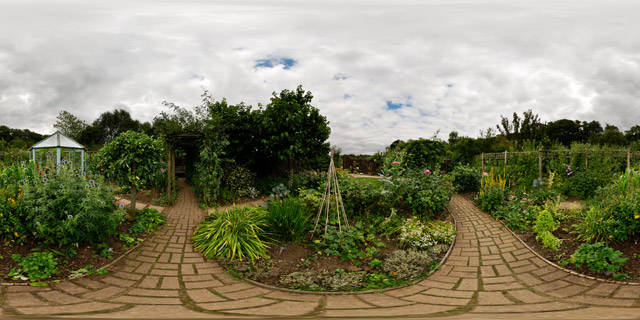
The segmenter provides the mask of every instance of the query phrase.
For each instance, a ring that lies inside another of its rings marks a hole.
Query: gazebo
[[[84,170],[85,162],[86,148],[77,142],[61,133],[57,130],[55,133],[32,146],[30,149],[30,160],[38,163],[42,163],[43,159],[46,155],[46,153],[55,150],[56,160],[56,164],[59,166],[63,159],[74,163],[78,163],[78,159],[79,157],[81,169]]]

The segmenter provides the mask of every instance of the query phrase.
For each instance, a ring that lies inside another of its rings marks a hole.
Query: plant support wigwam
[[[313,231],[315,232],[321,217],[324,215],[325,225],[325,235],[327,232],[329,223],[334,217],[337,222],[339,232],[342,232],[342,225],[349,229],[348,220],[345,211],[343,202],[338,183],[333,157],[333,152],[331,152],[330,161],[325,188],[322,199],[315,222]]]

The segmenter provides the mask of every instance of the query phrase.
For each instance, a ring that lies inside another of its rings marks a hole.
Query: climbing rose
[[[431,171],[428,169],[423,172],[426,174],[431,174]]]
[[[395,165],[399,164],[401,163],[397,161],[393,161],[392,164]]]

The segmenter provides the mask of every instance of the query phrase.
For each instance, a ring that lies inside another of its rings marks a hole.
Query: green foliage
[[[136,216],[136,220],[133,225],[129,228],[129,232],[134,236],[136,236],[140,233],[151,233],[165,223],[166,218],[155,209],[147,208],[137,211]]]
[[[408,170],[403,177],[398,177],[394,176],[380,179],[383,188],[379,191],[382,200],[394,207],[405,207],[410,210],[416,215],[418,215],[425,219],[430,219],[439,212],[445,209],[451,198],[452,194],[450,183],[436,171],[432,173],[414,170]]]
[[[590,270],[597,272],[617,272],[626,262],[629,258],[621,258],[622,253],[607,246],[602,242],[598,242],[594,244],[582,244],[573,254],[570,261],[580,268],[583,265],[587,266]]]
[[[569,178],[569,182],[566,187],[568,191],[577,195],[584,199],[591,198],[595,193],[598,188],[606,185],[607,181],[602,178],[597,172],[590,170],[589,171],[577,172],[573,176]]]
[[[293,158],[304,165],[328,160],[329,146],[328,139],[331,131],[326,118],[320,114],[319,110],[311,105],[312,94],[303,90],[301,85],[294,90],[282,90],[278,95],[274,92],[270,102],[262,113],[261,130],[263,151],[269,159],[284,161],[288,161],[291,170]]]
[[[105,269],[104,268],[96,269],[91,265],[87,265],[83,268],[71,271],[69,277],[71,279],[82,277],[86,275],[99,274],[105,274],[109,272]]]
[[[623,228],[619,221],[613,218],[610,212],[606,211],[599,207],[594,206],[582,215],[581,218],[577,224],[573,225],[575,231],[578,235],[578,238],[587,241],[585,242],[602,241],[609,241],[614,238],[614,234],[619,234],[615,231]]]
[[[121,220],[121,216],[114,214],[113,193],[105,186],[101,177],[97,175],[85,175],[70,165],[62,165],[55,170],[50,170],[48,174],[43,174],[24,185],[24,194],[22,203],[28,229],[32,232],[35,238],[40,239],[45,243],[66,246],[73,244],[78,244],[102,242],[105,237],[114,234],[117,227]]]
[[[434,170],[439,169],[445,154],[445,144],[441,141],[430,140],[421,138],[420,139],[407,141],[403,148],[406,152],[405,163],[408,168],[418,170],[422,170],[429,169]]]
[[[482,176],[477,170],[466,165],[460,165],[455,167],[451,173],[452,179],[452,183],[453,187],[456,192],[465,192],[469,191],[474,192],[479,190]]]
[[[364,274],[362,273],[348,273],[343,270],[339,269],[333,273],[326,271],[311,271],[295,272],[282,276],[279,281],[282,284],[293,289],[298,289],[316,291],[351,291],[361,287]]]
[[[481,209],[485,211],[492,212],[505,205],[508,194],[508,188],[507,184],[506,173],[502,175],[494,175],[493,169],[488,175],[482,178],[480,190],[477,196],[477,200]]]
[[[310,212],[301,200],[293,197],[286,197],[282,199],[276,199],[270,202],[268,208],[267,223],[268,225],[267,230],[276,237],[285,241],[298,241],[306,234],[310,227]]]
[[[508,227],[513,230],[517,230],[524,232],[530,229],[537,215],[537,210],[525,202],[514,200],[516,201],[510,201],[496,210],[491,212],[492,216],[498,219],[503,220]]]
[[[398,239],[403,246],[420,250],[428,250],[438,244],[449,244],[454,240],[456,232],[455,228],[452,224],[442,221],[432,221],[427,223],[423,223],[415,217],[407,219],[400,229],[400,233]]]
[[[144,240],[145,239],[138,238],[129,234],[124,233],[120,233],[118,237],[119,240],[124,242],[126,244],[123,246],[123,250],[134,247]]]
[[[26,223],[26,215],[22,204],[23,196],[23,186],[27,183],[34,180],[34,176],[37,176],[37,170],[34,163],[28,162],[26,163],[14,164],[3,169],[0,175],[0,237],[9,240],[23,241],[28,235]]]
[[[57,117],[57,121],[53,126],[59,131],[63,134],[75,140],[79,140],[81,134],[87,126],[87,124],[66,110],[62,110]]]
[[[609,228],[608,238],[618,241],[622,241],[631,237],[637,237],[640,233],[640,188],[620,186],[620,184],[628,184],[623,180],[619,180],[611,186],[600,189],[595,200],[598,207],[607,214],[607,220],[612,221],[607,223],[614,228]]]
[[[267,225],[267,213],[265,209],[256,206],[254,207],[234,208],[226,211],[213,213],[201,223],[197,227],[192,238],[193,244],[195,249],[202,251],[204,258],[210,258],[223,257],[230,260],[249,258],[253,264],[257,258],[267,257],[268,235],[263,231]]]
[[[431,270],[435,263],[431,252],[415,250],[410,249],[408,250],[398,250],[394,251],[386,257],[383,268],[384,271],[398,279],[413,279],[417,278]]]
[[[131,187],[132,204],[132,208],[135,208],[136,189],[140,188],[144,188],[152,184],[161,172],[166,156],[163,144],[159,141],[152,138],[145,134],[132,131],[128,131],[119,135],[103,147],[96,156],[99,168],[103,171],[107,179],[111,179],[121,186]]]
[[[59,270],[57,269],[58,261],[54,256],[52,252],[34,252],[25,257],[22,257],[18,254],[11,255],[14,261],[18,262],[18,268],[12,268],[8,276],[15,279],[28,280],[33,282],[42,280],[48,278],[53,274],[59,273]]]
[[[560,247],[562,241],[556,237],[549,231],[542,231],[536,235],[536,240],[542,243],[543,248],[548,248],[554,251],[558,251]]]
[[[339,257],[343,260],[360,260],[373,257],[378,253],[376,248],[385,245],[377,240],[373,234],[367,234],[366,237],[362,229],[362,223],[358,222],[350,227],[342,226],[342,233],[336,225],[328,225],[326,233],[320,235],[320,239],[316,239],[310,245],[317,252],[321,252],[325,254]],[[325,230],[316,230],[319,232]]]
[[[256,178],[256,174],[252,172],[248,169],[244,167],[235,165],[230,165],[226,167],[224,178],[223,181],[223,185],[239,195],[240,196],[248,196],[251,194],[251,190],[254,186]]]
[[[556,231],[559,225],[557,221],[555,221],[553,214],[548,210],[541,210],[538,214],[534,223],[534,232],[538,234],[546,231],[551,232]]]

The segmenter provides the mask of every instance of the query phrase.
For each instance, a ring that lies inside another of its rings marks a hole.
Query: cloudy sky
[[[431,137],[439,130],[439,137],[446,140],[451,130],[475,138],[480,130],[497,124],[501,116],[532,109],[544,122],[564,118],[597,121],[614,124],[624,131],[640,122],[640,1],[602,0],[465,0],[278,0],[211,1],[193,0],[68,0],[62,1],[0,0],[0,125],[52,134],[58,112],[65,109],[90,123],[103,112],[117,108],[127,109],[138,120],[149,121],[163,109],[162,100],[188,107],[199,104],[204,87],[218,99],[225,97],[230,103],[267,104],[272,92],[301,86],[314,94],[313,104],[329,119],[332,130],[330,141],[348,153],[374,153],[397,139]]]

